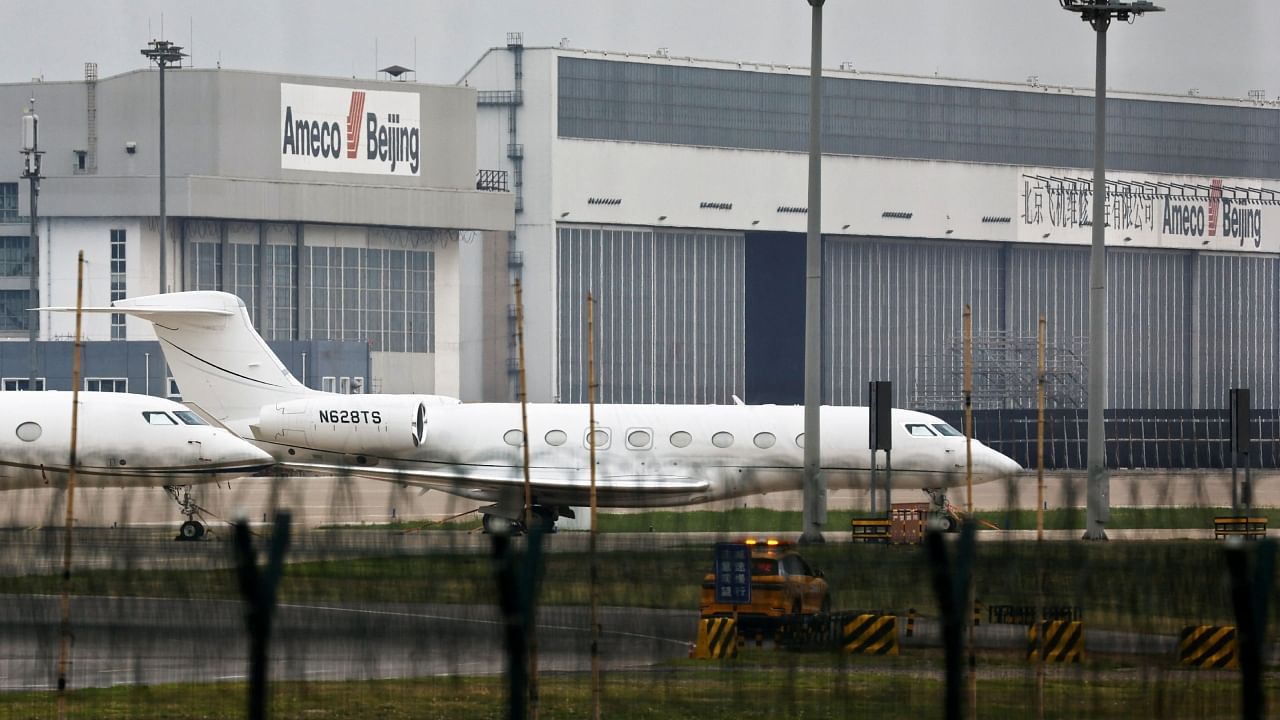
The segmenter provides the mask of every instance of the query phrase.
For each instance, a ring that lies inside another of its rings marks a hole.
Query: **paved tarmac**
[[[330,604],[280,604],[275,617],[270,649],[272,679],[344,680],[401,677],[490,675],[503,672],[506,661],[501,620],[494,605]],[[72,602],[74,641],[69,685],[74,688],[245,679],[248,649],[242,605],[239,601],[79,597]],[[0,596],[0,691],[55,689],[59,636],[59,600],[54,596]],[[614,671],[646,667],[686,655],[696,626],[697,612],[605,607],[602,612],[601,664],[604,669]],[[590,631],[584,608],[541,608],[537,633],[540,672],[582,672],[590,669]]]
[[[265,522],[274,507],[289,508],[296,523],[310,527],[333,524],[385,523],[395,520],[440,520],[470,512],[483,505],[435,491],[426,492],[381,481],[345,478],[289,478],[278,480],[248,478],[218,485],[197,486],[192,493],[211,525],[241,515],[253,522]],[[1112,507],[1230,506],[1232,497],[1230,471],[1113,471],[1109,482]],[[176,529],[182,518],[175,503],[159,488],[89,488],[77,490],[75,519],[79,527],[137,527],[160,526]],[[65,513],[63,490],[30,489],[0,492],[0,529],[61,526]],[[1036,508],[1037,480],[1031,471],[1009,481],[978,484],[973,487],[973,503],[976,509]],[[1045,480],[1045,506],[1049,509],[1085,506],[1086,476],[1082,473],[1050,473]],[[688,509],[721,510],[738,507],[763,507],[798,511],[803,505],[800,491],[774,493],[692,506]],[[1254,502],[1255,506],[1280,507],[1280,471],[1253,472]],[[869,509],[871,501],[866,490],[838,490],[829,492],[829,509]],[[928,498],[919,490],[898,490],[893,493],[893,502],[920,502]],[[967,489],[959,488],[949,491],[949,500],[960,508],[967,504]],[[561,520],[561,529],[582,528],[583,521]]]

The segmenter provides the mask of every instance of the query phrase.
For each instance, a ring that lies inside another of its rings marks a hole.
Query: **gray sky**
[[[804,0],[736,0],[623,2],[616,0],[366,0],[362,2],[323,0],[101,0],[97,2],[47,1],[10,4],[5,23],[0,23],[0,82],[22,82],[38,75],[49,81],[81,79],[84,61],[97,61],[102,77],[144,67],[139,51],[150,38],[164,36],[194,50],[195,65],[325,75],[371,77],[378,65],[416,65],[420,82],[453,83],[489,47],[504,45],[506,31],[523,31],[525,46],[554,45],[567,37],[570,48],[646,52],[665,47],[678,56],[808,65],[810,8]],[[1063,11],[1054,0],[828,0],[825,7],[824,67],[850,61],[858,70],[1022,82],[1032,74],[1045,84],[1093,86],[1094,34],[1073,14]],[[1168,12],[1145,16],[1131,25],[1115,24],[1109,34],[1109,88],[1184,94],[1192,87],[1207,95],[1244,98],[1251,89],[1265,89],[1270,100],[1280,96],[1280,3],[1275,0],[1160,0]]]

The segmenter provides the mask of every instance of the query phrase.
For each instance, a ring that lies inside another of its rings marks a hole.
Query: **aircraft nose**
[[[989,461],[992,467],[992,473],[996,478],[1001,479],[1007,478],[1020,473],[1023,469],[1015,460],[997,451],[987,448],[990,455]]]
[[[274,463],[274,458],[263,450],[244,440],[222,430],[217,430],[214,445],[219,451],[216,460],[220,462],[248,465],[266,466]]]

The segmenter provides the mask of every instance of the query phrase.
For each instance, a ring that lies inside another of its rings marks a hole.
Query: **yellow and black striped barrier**
[[[897,617],[893,615],[863,614],[857,616],[843,626],[842,646],[846,654],[898,655],[899,651],[897,628]]]
[[[1179,651],[1179,662],[1184,665],[1205,668],[1239,668],[1236,627],[1226,626],[1187,626],[1180,632]]]
[[[715,659],[736,658],[738,649],[736,621],[732,618],[724,617],[702,618],[699,623],[698,634],[693,656],[694,659]]]
[[[1038,658],[1048,662],[1079,663],[1083,660],[1084,652],[1083,623],[1079,621],[1044,621],[1040,626],[1043,630],[1044,643],[1041,649],[1036,625],[1028,625],[1028,643],[1027,656],[1029,661],[1036,662]]]

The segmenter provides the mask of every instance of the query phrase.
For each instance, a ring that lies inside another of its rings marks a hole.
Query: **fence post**
[[[1232,589],[1232,598],[1236,617],[1238,655],[1242,677],[1242,717],[1246,720],[1259,719],[1265,717],[1265,699],[1263,693],[1261,671],[1261,649],[1266,630],[1267,604],[1273,581],[1274,560],[1276,547],[1274,541],[1265,538],[1257,543],[1256,560],[1251,578],[1249,563],[1249,552],[1242,537],[1233,537],[1228,539],[1225,551]]]
[[[964,650],[964,630],[968,626],[966,608],[970,602],[976,522],[964,522],[962,526],[957,550],[954,560],[949,557],[943,535],[937,528],[931,527],[926,534],[925,546],[933,576],[934,589],[938,599],[942,624],[942,636],[945,654],[946,680],[944,700],[946,720],[959,720],[965,716],[962,689],[965,665]]]
[[[266,717],[267,647],[270,635],[272,616],[275,608],[278,585],[282,573],[283,557],[288,545],[291,515],[286,511],[276,512],[267,564],[261,574],[257,566],[247,522],[243,518],[234,523],[234,551],[236,558],[240,588],[247,605],[246,622],[250,638],[249,699],[248,719],[262,720]]]
[[[531,683],[530,662],[538,581],[541,575],[543,531],[535,525],[527,534],[527,547],[523,558],[513,550],[510,536],[496,534],[492,536],[493,556],[496,563],[499,602],[503,618],[508,659],[509,703],[509,717],[513,720],[523,720],[529,716]]]

